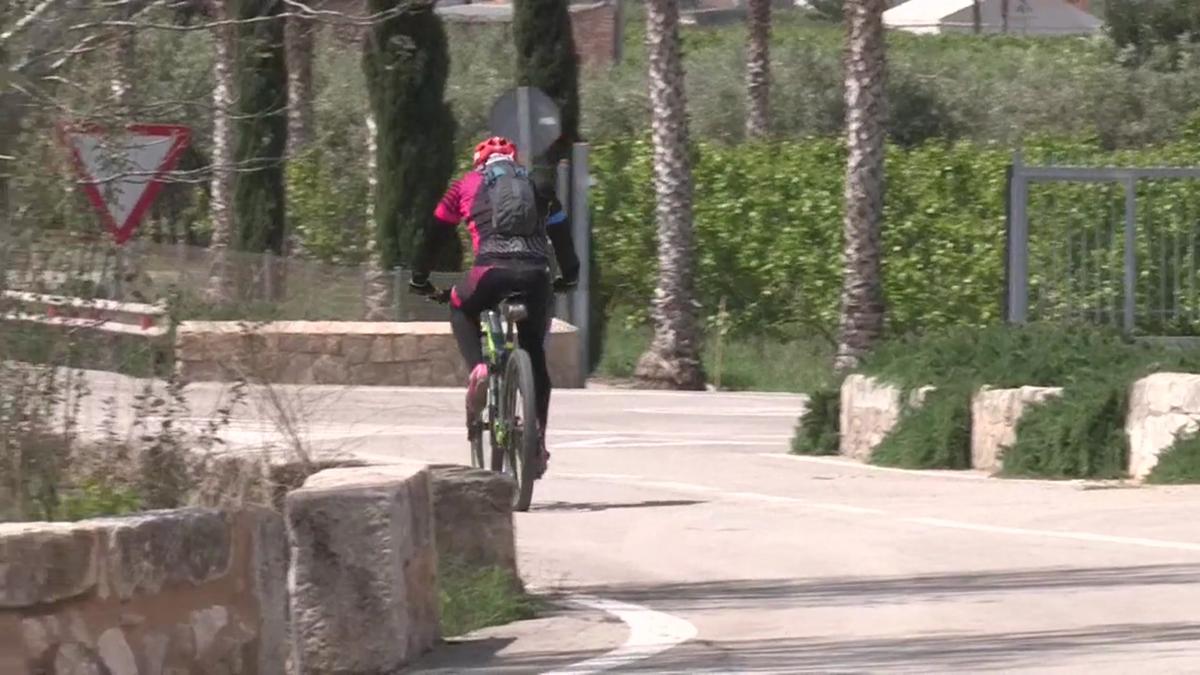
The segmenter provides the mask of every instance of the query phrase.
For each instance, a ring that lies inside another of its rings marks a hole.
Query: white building
[[[1085,35],[1100,32],[1104,24],[1100,19],[1064,0],[1008,0],[1008,31],[1014,35]],[[884,22],[887,27],[920,34],[969,33],[974,31],[973,0],[909,0],[884,12]],[[1002,0],[980,0],[983,32],[991,34],[1003,32]]]

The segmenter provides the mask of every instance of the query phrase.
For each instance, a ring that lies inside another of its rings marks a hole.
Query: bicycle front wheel
[[[517,511],[527,511],[531,505],[533,488],[536,478],[537,464],[540,460],[540,426],[537,411],[537,399],[531,361],[525,350],[517,349],[509,356],[506,371],[503,396],[504,405],[502,413],[506,430],[505,457],[505,470],[518,482],[513,507]]]

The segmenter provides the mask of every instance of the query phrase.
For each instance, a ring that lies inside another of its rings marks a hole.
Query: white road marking
[[[550,447],[564,448],[596,448],[619,449],[682,447],[713,446],[723,447],[728,446],[773,447],[779,446],[780,441],[744,440],[710,440],[701,439],[679,440],[657,439],[649,437],[604,437],[598,438],[566,442],[552,443]]]
[[[799,418],[802,412],[802,408],[790,409],[750,409],[742,411],[734,410],[715,411],[678,408],[630,408],[623,411],[628,413],[648,415],[672,415],[694,417],[720,417],[743,418],[771,417],[790,418]]]
[[[570,595],[564,601],[579,607],[605,612],[616,617],[628,626],[629,636],[621,646],[601,656],[569,665],[565,669],[550,671],[544,675],[589,675],[618,669],[660,654],[686,642],[696,636],[698,632],[694,625],[683,619],[638,605],[585,595]]]
[[[1046,537],[1089,542],[1200,552],[1200,543],[1098,534],[1085,532],[1041,530],[1035,529],[985,525],[933,518],[903,518],[904,521],[928,526],[1000,534],[1037,537]]]
[[[875,465],[837,457],[814,456],[774,453],[758,453],[758,456],[786,461],[825,465],[843,468],[867,471],[891,473],[906,476],[994,482],[998,484],[1035,484],[1050,488],[1057,487],[1069,487],[1078,489],[1082,486],[1113,483],[1113,481],[1096,481],[1084,479],[1068,479],[1060,480],[1009,478],[999,479],[985,472],[977,470],[917,470]]]
[[[1200,552],[1200,542],[1193,542],[1132,537],[1066,530],[1047,530],[1028,528],[997,526],[945,519],[921,517],[893,517],[894,521],[927,527],[944,528],[1014,536],[1041,538],[1196,552]],[[561,474],[560,477],[618,483],[624,485],[717,495],[728,498],[782,504],[790,504],[803,508],[839,512],[855,515],[888,516],[890,512],[879,509],[843,504],[810,501],[785,496],[751,492],[726,491],[716,487],[696,484],[648,480],[632,475],[620,476],[608,474]]]

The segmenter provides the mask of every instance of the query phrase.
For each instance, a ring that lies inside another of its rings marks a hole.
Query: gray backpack
[[[492,210],[492,226],[494,233],[502,237],[533,237],[542,231],[533,184],[525,168],[509,161],[500,161],[489,165],[483,171],[485,187],[489,204]]]

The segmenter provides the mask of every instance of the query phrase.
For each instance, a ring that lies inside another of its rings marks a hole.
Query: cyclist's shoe
[[[486,404],[487,398],[488,370],[487,365],[482,363],[475,366],[470,374],[467,387],[466,405],[468,420],[476,420]]]
[[[537,470],[535,475],[536,479],[541,479],[544,475],[548,468],[548,464],[550,459],[550,454],[546,448],[545,438],[544,435],[541,439]]]

